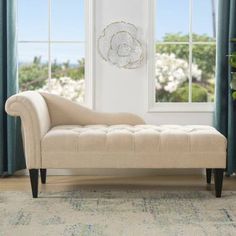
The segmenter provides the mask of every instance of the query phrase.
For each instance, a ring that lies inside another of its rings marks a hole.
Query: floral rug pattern
[[[228,191],[223,192],[222,198],[215,198],[211,191],[178,191],[138,190],[111,190],[103,189],[83,190],[78,191],[64,192],[41,192],[38,199],[33,199],[29,192],[0,192],[0,236],[22,235],[47,236],[55,235],[70,236],[74,236],[78,235],[85,236],[115,236],[168,235],[172,236],[187,235],[205,236],[210,235],[218,236],[225,235],[236,235],[236,192]]]

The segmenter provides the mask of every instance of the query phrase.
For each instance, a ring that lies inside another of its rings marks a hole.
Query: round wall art
[[[144,58],[144,50],[140,40],[137,38],[138,32],[137,27],[130,23],[122,21],[120,22],[114,22],[110,24],[103,30],[101,35],[98,39],[97,46],[98,44],[98,51],[101,57],[106,61],[120,68],[130,69],[134,69],[139,67],[143,64]]]

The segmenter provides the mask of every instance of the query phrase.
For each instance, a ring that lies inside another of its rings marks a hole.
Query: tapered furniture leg
[[[221,196],[222,191],[222,187],[223,179],[224,169],[214,169],[214,173],[215,187],[215,194],[217,198],[220,198]]]
[[[40,169],[40,171],[41,183],[44,184],[46,183],[46,178],[47,170],[45,169]]]
[[[30,169],[29,171],[31,184],[32,194],[33,198],[37,198],[38,196],[38,169]]]
[[[206,176],[208,185],[209,184],[211,184],[211,181],[212,169],[208,169],[207,167],[206,172]]]

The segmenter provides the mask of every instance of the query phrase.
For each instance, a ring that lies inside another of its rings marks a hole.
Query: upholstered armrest
[[[41,139],[47,132],[51,126],[50,118],[48,110],[47,105],[43,97],[37,92],[32,91],[28,91],[17,94],[13,96],[8,99],[5,105],[6,112],[10,115],[15,116],[20,116],[22,124],[22,133],[24,145],[24,149],[26,160],[26,164],[28,169],[33,168],[41,168],[41,156],[40,145]]]
[[[62,97],[55,95],[47,93],[41,93],[45,100],[47,104],[51,120],[51,126],[64,125],[92,125],[99,124],[112,125],[127,124],[132,125],[136,125],[145,124],[144,120],[140,117],[134,114],[128,113],[111,113],[97,112],[80,105],[80,104],[71,101]]]

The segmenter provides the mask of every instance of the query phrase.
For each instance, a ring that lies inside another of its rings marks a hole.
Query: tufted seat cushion
[[[149,125],[138,125],[134,126],[128,125],[113,125],[109,126],[103,125],[91,125],[83,126],[68,125],[64,126],[57,126],[53,128],[43,137],[41,145],[42,147],[42,165],[53,168],[57,162],[57,168],[62,168],[74,166],[75,168],[82,167],[96,168],[100,167],[103,168],[107,167],[114,168],[135,168],[139,167],[144,168],[174,168],[178,167],[183,168],[206,168],[212,165],[221,167],[225,165],[226,143],[226,138],[213,128],[209,126],[187,126],[165,125],[161,126]]]

